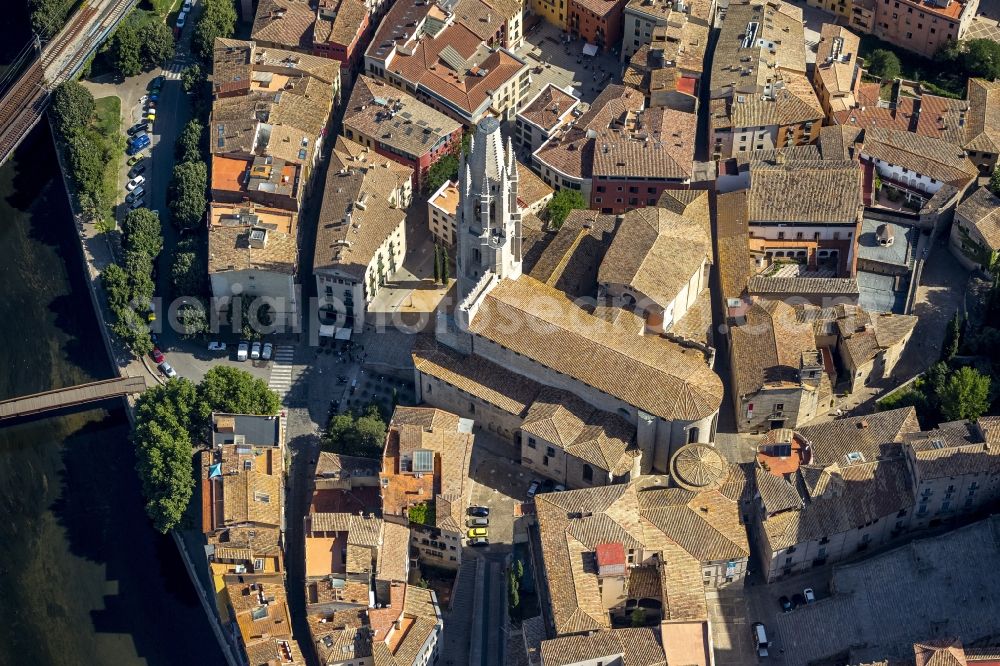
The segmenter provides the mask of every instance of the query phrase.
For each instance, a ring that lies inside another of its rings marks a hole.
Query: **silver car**
[[[251,359],[256,360],[260,358],[261,352],[261,342],[253,342],[251,349],[250,356]]]
[[[177,377],[178,375],[175,369],[168,363],[164,361],[159,365],[159,369],[167,378],[172,379]]]
[[[269,343],[264,343],[261,354],[261,358],[266,361],[272,358],[273,351],[273,347],[272,343],[268,342]]]
[[[489,527],[489,519],[484,517],[473,517],[466,520],[467,527]]]
[[[246,342],[240,342],[238,347],[237,356],[237,361],[246,361],[248,357],[249,344]]]

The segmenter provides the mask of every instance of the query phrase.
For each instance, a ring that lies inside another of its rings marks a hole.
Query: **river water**
[[[156,533],[145,518],[124,409],[113,406],[0,426],[0,666],[191,664],[215,666],[223,660],[172,539]],[[74,227],[56,164],[48,125],[42,122],[0,171],[0,399],[113,376],[85,283]],[[14,12],[0,28],[0,62],[7,62],[26,40],[25,17]]]

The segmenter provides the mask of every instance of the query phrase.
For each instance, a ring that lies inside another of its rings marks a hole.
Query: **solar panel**
[[[420,449],[413,452],[413,472],[433,472],[434,466],[433,455],[433,451]]]
[[[441,51],[439,55],[442,60],[450,67],[457,72],[464,73],[468,68],[465,58],[460,55],[451,45],[446,45]]]

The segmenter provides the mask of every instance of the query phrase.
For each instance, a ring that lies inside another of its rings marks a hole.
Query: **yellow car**
[[[473,539],[481,537],[488,537],[488,530],[485,528],[473,528],[468,530],[467,535],[469,539]]]

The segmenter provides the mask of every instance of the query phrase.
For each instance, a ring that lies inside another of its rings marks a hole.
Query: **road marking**
[[[293,371],[294,347],[288,346],[278,346],[275,351],[268,384],[269,388],[277,393],[283,402],[288,392],[291,388],[293,380]]]

